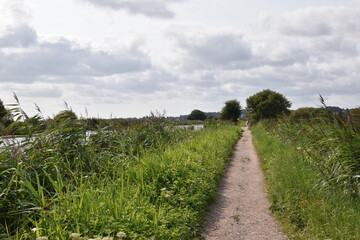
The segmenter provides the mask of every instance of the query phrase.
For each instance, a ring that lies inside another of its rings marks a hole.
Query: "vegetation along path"
[[[218,199],[211,207],[206,220],[202,234],[202,238],[206,240],[220,239],[243,240],[277,240],[286,239],[286,236],[280,231],[275,219],[271,214],[269,210],[269,203],[265,192],[264,179],[256,152],[252,142],[252,138],[250,130],[245,126],[243,136],[236,146],[232,161],[230,163],[225,176],[220,185],[218,192]]]

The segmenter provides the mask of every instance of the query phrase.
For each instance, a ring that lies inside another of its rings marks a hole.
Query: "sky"
[[[254,0],[250,1],[228,0],[7,0],[0,0],[0,98],[6,105],[16,102],[12,95],[16,94],[24,111],[31,116],[37,114],[36,103],[45,117],[52,117],[68,105],[79,117],[141,117],[157,111],[171,117],[188,114],[195,108],[208,113],[220,111],[226,100],[239,99],[242,108],[246,108],[246,98],[265,89],[270,89],[284,95],[292,104],[292,109],[320,106],[319,93],[323,96],[327,105],[345,108],[360,107],[360,0]]]

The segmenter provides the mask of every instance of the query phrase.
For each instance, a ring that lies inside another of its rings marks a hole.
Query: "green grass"
[[[285,138],[279,131],[272,131],[269,125],[257,124],[252,130],[254,137],[254,143],[261,159],[267,182],[269,197],[272,203],[271,208],[280,221],[285,232],[290,239],[342,239],[347,240],[356,239],[360,239],[360,202],[359,197],[344,191],[343,185],[336,184],[331,187],[324,186],[324,176],[319,168],[320,164],[315,164],[313,159],[304,151],[304,147],[311,149],[311,143],[305,138],[296,135],[301,135],[299,131],[294,130],[294,126],[288,127],[282,126],[282,131],[293,131]],[[329,156],[323,150],[323,158]],[[319,144],[315,140],[313,144]],[[318,158],[317,161],[323,161]],[[301,138],[301,142],[297,137]]]
[[[124,232],[127,239],[197,239],[203,219],[203,215],[209,204],[214,198],[218,182],[231,156],[235,144],[241,134],[240,128],[232,125],[212,125],[199,132],[193,132],[172,127],[157,119],[152,119],[121,130],[99,129],[92,137],[86,137],[86,128],[77,121],[66,121],[38,134],[35,139],[27,139],[20,148],[16,146],[5,147],[0,156],[0,180],[1,190],[0,207],[2,211],[0,215],[0,239],[34,239],[45,235],[51,239],[71,239],[70,234],[75,233],[81,234],[82,239],[113,237],[119,232]]]

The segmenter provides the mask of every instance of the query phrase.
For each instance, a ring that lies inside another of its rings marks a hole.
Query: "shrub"
[[[289,107],[291,107],[291,103],[281,94],[271,90],[267,89],[257,93],[253,95],[246,99],[247,104],[247,108],[250,112],[249,116],[249,120],[254,121],[258,121],[262,119],[268,119],[275,118],[281,115],[286,115],[290,113]]]

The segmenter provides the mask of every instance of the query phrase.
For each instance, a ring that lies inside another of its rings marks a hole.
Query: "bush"
[[[281,115],[288,115],[290,112],[289,108],[291,107],[291,103],[281,94],[268,89],[257,93],[250,97],[246,99],[247,105],[247,109],[250,111],[249,118],[250,121],[258,121],[262,119],[268,119],[275,118]]]
[[[222,109],[220,113],[220,119],[223,120],[231,121],[235,123],[237,122],[241,114],[241,108],[240,103],[238,100],[234,99],[235,100],[230,100],[225,102],[225,106]]]
[[[187,118],[189,120],[199,120],[203,121],[206,120],[207,117],[205,113],[199,110],[195,109],[196,110],[193,110]]]
[[[291,110],[290,117],[291,119],[296,121],[297,120],[310,120],[322,118],[327,117],[330,113],[329,111],[324,108],[320,108],[304,107],[305,108],[300,108],[296,110],[292,111]]]

